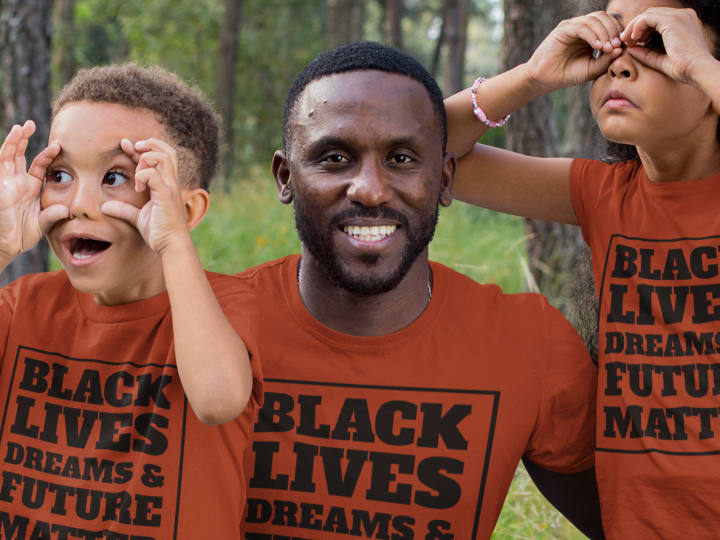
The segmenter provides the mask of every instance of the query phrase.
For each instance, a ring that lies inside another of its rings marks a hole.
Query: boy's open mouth
[[[80,260],[86,260],[103,251],[109,248],[111,244],[110,242],[88,238],[77,237],[68,240],[67,245],[68,249],[73,257]]]

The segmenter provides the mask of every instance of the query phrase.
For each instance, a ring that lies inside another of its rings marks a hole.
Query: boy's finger
[[[171,161],[176,167],[177,163],[177,155],[173,146],[162,140],[157,138],[150,138],[136,143],[136,149],[144,152],[151,151],[157,151],[166,153],[170,158]]]
[[[150,189],[150,190],[156,192],[162,189],[166,189],[168,187],[163,178],[163,176],[158,169],[154,167],[146,168],[135,174],[136,191],[143,191],[147,185]],[[138,188],[138,184],[142,186],[139,190]]]
[[[59,221],[68,218],[70,214],[69,207],[61,204],[54,204],[41,211],[38,218],[40,227],[43,234],[47,234],[52,227]]]
[[[140,152],[136,151],[134,143],[127,138],[123,138],[120,143],[121,149],[137,164],[139,161],[141,156]]]
[[[17,147],[22,131],[20,126],[16,124],[17,125],[13,125],[5,140],[0,148],[0,160],[3,164],[3,172],[6,174],[13,174],[15,170],[15,164],[14,159]]]
[[[108,216],[123,220],[128,222],[137,228],[140,214],[140,209],[128,203],[117,200],[109,201],[103,203],[100,208],[103,213]]]
[[[16,171],[25,170],[25,155],[29,141],[29,139],[35,131],[35,123],[31,120],[27,120],[21,129],[21,134],[15,153],[16,167]]]
[[[29,168],[28,173],[41,181],[44,181],[48,167],[60,152],[61,148],[60,144],[56,142],[53,142],[35,157]]]

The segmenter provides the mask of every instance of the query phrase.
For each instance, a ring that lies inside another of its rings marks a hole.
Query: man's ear
[[[191,231],[200,223],[207,213],[210,205],[209,194],[205,189],[199,188],[193,189],[183,189],[182,194],[188,227]]]
[[[293,192],[290,177],[291,176],[288,159],[284,151],[279,150],[274,153],[272,164],[272,172],[276,183],[278,198],[283,204],[290,204],[293,199]]]
[[[442,206],[447,207],[451,204],[453,199],[452,188],[456,172],[457,164],[457,160],[452,152],[445,152],[444,157],[442,176],[442,186],[439,201]]]

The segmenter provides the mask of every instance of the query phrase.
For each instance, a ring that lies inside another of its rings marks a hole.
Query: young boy
[[[238,539],[245,499],[242,458],[261,389],[252,343],[242,341],[234,328],[247,327],[233,278],[203,271],[188,232],[203,219],[209,207],[208,185],[215,169],[218,140],[217,118],[203,96],[163,69],[124,65],[82,70],[61,92],[54,104],[49,146],[25,169],[24,152],[35,125],[14,126],[0,149],[0,266],[4,267],[19,253],[30,248],[46,233],[64,271],[22,277],[0,292],[0,338],[4,344],[0,376],[0,538],[104,539],[127,540],[194,538]],[[232,396],[219,405],[212,397],[216,395]]]

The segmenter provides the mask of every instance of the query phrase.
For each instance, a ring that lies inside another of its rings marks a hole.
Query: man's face
[[[377,71],[356,71],[328,76],[309,84],[300,96],[292,119],[288,158],[276,153],[273,169],[277,177],[281,201],[294,201],[296,224],[304,250],[336,285],[354,294],[373,295],[391,290],[398,284],[423,252],[432,238],[437,220],[438,204],[448,205],[451,201],[450,185],[454,171],[454,158],[443,155],[441,125],[423,84],[405,76]]]

